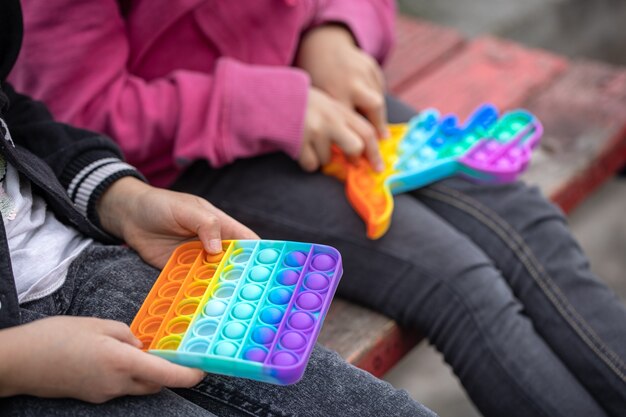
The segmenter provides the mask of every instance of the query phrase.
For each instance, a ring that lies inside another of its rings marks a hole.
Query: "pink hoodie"
[[[350,28],[361,48],[382,62],[392,43],[394,10],[393,0],[130,0],[127,14],[124,18],[116,0],[23,0],[25,38],[20,57],[10,79],[17,88],[45,102],[58,119],[108,134],[120,144],[129,162],[137,166],[154,185],[167,186],[190,161],[203,158],[216,168],[242,158],[280,150],[295,158],[299,154],[309,82],[306,72],[291,66],[303,31],[327,22],[341,22]]]

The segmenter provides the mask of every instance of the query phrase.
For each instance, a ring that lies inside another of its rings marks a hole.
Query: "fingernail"
[[[386,139],[390,137],[391,135],[391,133],[389,129],[387,128],[385,128],[383,132],[384,134],[384,138]]]
[[[221,239],[211,239],[209,242],[209,247],[210,251],[214,253],[218,253],[222,251]]]

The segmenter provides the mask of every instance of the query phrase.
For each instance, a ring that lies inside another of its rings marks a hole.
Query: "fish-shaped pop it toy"
[[[211,255],[204,251],[200,242],[185,243],[177,248],[162,271],[131,325],[131,330],[143,342],[145,350],[179,364],[203,369],[208,372],[248,378],[283,385],[295,383],[301,378],[342,274],[342,261],[338,251],[330,246],[286,241],[252,240],[223,241],[223,252],[218,255]]]
[[[531,158],[532,150],[539,142],[543,132],[543,127],[536,117],[524,110],[517,110],[505,113],[500,117],[496,108],[491,105],[482,105],[468,119],[464,126],[459,126],[456,116],[441,117],[437,110],[429,109],[422,112],[407,124],[390,125],[390,137],[379,142],[380,149],[384,162],[384,171],[375,172],[364,157],[349,162],[337,147],[333,147],[331,161],[322,169],[326,174],[334,176],[345,182],[348,200],[366,223],[367,235],[370,239],[381,238],[389,227],[393,210],[393,195],[419,188],[445,178],[458,175],[480,182],[489,183],[501,183],[515,180],[526,168]]]

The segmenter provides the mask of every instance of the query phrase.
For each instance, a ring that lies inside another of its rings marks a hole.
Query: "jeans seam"
[[[420,190],[420,194],[451,205],[475,218],[486,226],[499,236],[518,258],[559,313],[593,352],[624,382],[626,382],[626,374],[619,368],[626,368],[620,359],[601,339],[593,330],[583,317],[573,307],[540,263],[535,258],[531,251],[517,232],[494,212],[478,202],[463,194],[447,187],[439,185],[436,189],[433,188]]]
[[[201,383],[189,389],[199,394],[213,399],[214,400],[252,416],[257,417],[288,417],[289,415],[282,412],[279,415],[270,409],[271,404],[254,401],[240,394],[236,394],[234,390],[228,390],[214,386],[208,389],[212,390],[212,394],[206,391],[209,386]],[[226,394],[231,397],[241,401],[251,403],[263,408],[263,414],[260,414],[253,412],[246,408],[228,401],[219,396],[220,393]]]

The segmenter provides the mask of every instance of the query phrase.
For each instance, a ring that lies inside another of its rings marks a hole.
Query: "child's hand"
[[[202,198],[195,196],[152,187],[132,177],[126,177],[117,181],[106,190],[96,205],[104,229],[122,239],[131,247],[136,250],[145,261],[158,268],[162,268],[175,248],[182,243],[194,238],[199,238],[206,250],[211,253],[218,253],[222,250],[221,239],[259,239],[258,235]]]
[[[357,157],[365,154],[374,169],[379,171],[383,169],[383,164],[378,145],[376,134],[372,126],[360,115],[346,106],[343,105],[320,90],[312,87],[309,92],[302,147],[298,161],[304,170],[311,172],[330,161],[332,143],[336,143],[348,157]]]
[[[0,350],[3,359],[0,365],[0,396],[27,395],[52,398],[69,397],[95,403],[99,403],[124,395],[144,395],[158,392],[163,386],[174,387],[189,387],[199,383],[204,374],[200,370],[183,367],[137,349],[141,344],[126,325],[117,321],[80,317],[55,316],[0,331]]]
[[[379,137],[387,137],[386,110],[384,96],[384,78],[378,63],[370,56],[357,47],[351,34],[346,28],[338,25],[324,25],[310,31],[302,38],[295,64],[309,73],[312,81],[312,85],[322,90],[351,109],[355,109],[365,116],[377,131]]]

